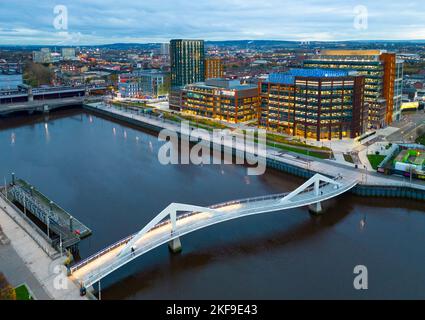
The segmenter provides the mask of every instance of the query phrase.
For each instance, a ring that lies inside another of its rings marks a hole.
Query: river
[[[155,250],[117,271],[102,282],[102,299],[388,299],[425,299],[425,203],[401,199],[369,199],[346,194],[326,204],[327,210],[322,217],[312,217],[305,208],[247,218],[215,226],[186,236],[182,239],[183,251],[181,255],[170,255],[166,246]],[[303,183],[302,179],[269,169],[264,176],[247,177],[245,167],[234,165],[221,166],[161,165],[156,157],[162,144],[150,133],[80,110],[65,110],[46,116],[22,116],[0,120],[0,178],[9,177],[11,172],[28,181],[93,230],[93,235],[80,244],[80,254],[84,258],[142,228],[171,202],[206,205],[253,196],[258,196],[291,191]],[[367,266],[369,276],[369,290],[355,291],[353,269],[358,265]]]

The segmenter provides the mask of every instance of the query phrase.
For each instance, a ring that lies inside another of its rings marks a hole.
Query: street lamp
[[[363,167],[365,168],[366,176],[366,185],[368,182],[368,169],[366,165]]]

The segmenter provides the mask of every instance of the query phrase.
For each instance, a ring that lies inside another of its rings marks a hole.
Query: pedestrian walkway
[[[33,293],[35,299],[40,300],[50,300],[52,299],[46,291],[45,289],[35,277],[25,263],[19,256],[11,245],[0,245],[0,270],[5,276],[9,283],[14,287],[16,287],[25,283]]]
[[[66,268],[62,265],[66,257],[61,257],[57,259],[52,259],[42,248],[25,230],[29,230],[32,228],[24,220],[17,223],[9,216],[15,209],[0,198],[0,223],[4,233],[10,241],[10,245],[2,250],[0,250],[0,270],[4,268],[6,277],[12,276],[9,280],[13,283],[19,285],[23,283],[27,283],[38,299],[73,300],[88,299],[85,297],[80,297],[78,286],[66,277]],[[45,246],[50,246],[43,238],[39,241],[45,241]],[[22,279],[18,277],[22,270]],[[13,276],[16,272],[16,278]],[[19,215],[15,212],[14,214]]]

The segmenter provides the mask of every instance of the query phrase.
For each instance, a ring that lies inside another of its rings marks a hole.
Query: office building
[[[275,131],[305,138],[315,139],[319,141],[323,139],[333,140],[331,139],[355,138],[366,132],[368,108],[365,102],[365,77],[353,72],[341,70],[315,69],[292,69],[288,73],[270,74],[268,79],[259,83],[261,98],[261,113],[259,121],[259,126],[268,130]]]
[[[169,56],[170,54],[170,44],[168,43],[162,43],[160,47],[160,55]]]
[[[369,105],[369,113],[368,117],[369,127],[376,129],[384,127],[400,119],[401,113],[402,94],[403,84],[403,61],[397,59],[396,54],[388,53],[378,50],[325,50],[312,58],[304,61],[304,68],[322,68],[352,70],[358,71],[359,74],[365,76],[365,97],[366,101]]]
[[[52,61],[52,56],[51,52],[49,48],[43,48],[39,51],[34,51],[33,54],[33,62],[36,63],[51,63]]]
[[[62,48],[62,57],[64,61],[75,60],[76,57],[75,48]]]
[[[139,80],[140,86],[140,94],[149,98],[156,98],[159,96],[166,96],[169,92],[169,73],[159,71],[159,70],[154,69],[152,70],[142,70],[133,72],[133,74],[137,76]]]
[[[140,86],[139,82],[135,81],[127,81],[129,82],[125,82],[119,83],[118,87],[119,91],[119,94],[121,98],[135,98],[139,97],[140,93]]]
[[[249,121],[258,118],[260,103],[260,98],[257,86],[247,85],[241,85],[238,80],[210,79],[205,82],[186,85],[182,92],[182,101],[181,110],[185,113],[233,123],[239,123]]]
[[[220,58],[207,58],[205,61],[205,79],[209,79],[222,78],[224,77],[224,67]]]

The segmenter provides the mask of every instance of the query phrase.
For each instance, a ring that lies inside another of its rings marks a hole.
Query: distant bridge
[[[33,88],[25,86],[20,86],[19,88],[11,90],[0,90],[0,106],[17,104],[30,103],[34,101],[38,101],[59,100],[79,97],[88,96],[94,93],[101,93],[106,91],[106,86],[76,86],[74,87],[70,86],[66,87],[62,86],[50,87]]]
[[[341,177],[331,179],[317,174],[294,191],[289,193],[233,201],[208,207],[202,207],[175,203],[171,204],[138,233],[130,236],[108,247],[94,255],[82,261],[69,269],[69,276],[84,288],[88,288],[113,272],[139,257],[164,244],[168,243],[171,251],[176,252],[181,250],[180,237],[204,228],[228,221],[244,217],[266,213],[277,212],[302,207],[310,206],[310,210],[316,213],[322,213],[322,202],[329,200],[349,191],[357,185],[358,181],[347,181]]]
[[[78,97],[74,97],[57,99],[45,100],[37,100],[19,103],[7,104],[0,105],[0,115],[8,115],[19,112],[26,112],[30,113],[39,112],[44,113],[52,111],[56,109],[71,106],[81,106],[81,105],[99,100],[99,97],[82,96]]]

